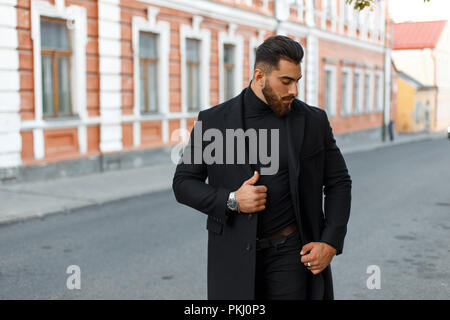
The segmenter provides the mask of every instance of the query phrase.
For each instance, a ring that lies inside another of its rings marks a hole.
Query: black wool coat
[[[288,139],[279,143],[288,143],[288,164],[290,189],[302,245],[312,242],[324,242],[334,247],[338,255],[342,253],[351,206],[351,179],[344,159],[335,141],[326,113],[322,110],[295,99],[292,103],[291,111],[286,117]],[[255,250],[258,214],[230,214],[225,206],[230,192],[238,189],[242,183],[254,174],[248,162],[229,164],[224,160],[222,164],[218,163],[207,164],[203,161],[199,164],[178,162],[174,176],[172,187],[177,201],[193,208],[207,215],[208,245],[207,287],[208,291],[208,299],[254,299],[256,254]],[[243,129],[243,101],[246,88],[237,96],[221,104],[200,112],[198,118],[202,124],[202,132],[211,128],[219,129],[225,139],[225,129]],[[308,282],[309,299],[333,299],[333,290],[331,265],[317,275],[310,274]],[[190,140],[184,151],[194,153],[196,148],[203,151],[210,142],[205,140],[200,143],[194,142],[192,129]],[[225,146],[223,159],[227,159]]]

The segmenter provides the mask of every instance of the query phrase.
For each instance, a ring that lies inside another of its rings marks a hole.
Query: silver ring
[[[307,262],[307,267],[311,267],[311,266],[310,262]]]

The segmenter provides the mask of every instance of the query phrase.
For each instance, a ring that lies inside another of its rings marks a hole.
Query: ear
[[[254,71],[254,73],[253,77],[256,84],[262,87],[264,87],[265,83],[265,72],[260,69],[256,68]]]
[[[256,81],[260,80],[263,76],[264,78],[264,71],[260,70],[262,69],[256,68],[254,71],[254,72],[253,76]]]

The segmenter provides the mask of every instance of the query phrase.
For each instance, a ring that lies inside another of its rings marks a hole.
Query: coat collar
[[[299,164],[300,152],[304,138],[305,118],[305,112],[302,105],[297,99],[292,102],[292,108],[290,112],[286,117],[286,126],[288,134],[288,149],[289,163],[293,165],[292,167],[298,179],[299,171]],[[240,94],[229,101],[228,107],[224,113],[224,119],[225,129],[231,129],[235,130],[244,128],[243,123],[243,118],[244,98],[245,92],[250,89],[245,87]],[[244,170],[246,176],[251,177],[253,174],[251,167],[248,163],[248,149],[246,155],[246,164],[237,165]]]

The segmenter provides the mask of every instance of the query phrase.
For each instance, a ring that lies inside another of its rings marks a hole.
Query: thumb
[[[245,184],[252,185],[256,183],[257,182],[259,178],[259,174],[258,171],[255,170],[254,173],[254,175],[243,183]]]
[[[312,250],[312,249],[314,246],[312,242],[309,243],[303,246],[301,251],[300,254],[303,255],[307,253],[308,251]]]

